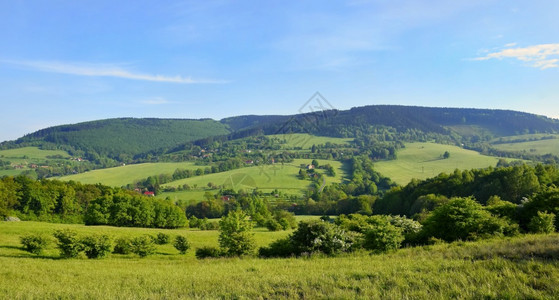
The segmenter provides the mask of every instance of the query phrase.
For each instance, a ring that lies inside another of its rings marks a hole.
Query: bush
[[[48,246],[49,241],[45,236],[38,234],[29,234],[21,237],[20,238],[21,243],[26,251],[37,255],[41,254],[44,249]]]
[[[176,236],[173,245],[181,254],[185,254],[190,247],[190,245],[186,237],[184,236],[178,235],[180,236]]]
[[[154,239],[154,242],[159,245],[164,245],[170,243],[170,236],[167,234],[159,232]]]
[[[551,233],[555,231],[555,226],[554,224],[556,215],[552,213],[542,212],[537,212],[537,215],[533,216],[530,221],[528,225],[528,229],[533,233]]]
[[[132,239],[131,242],[131,251],[141,257],[145,257],[149,255],[154,254],[156,249],[153,239],[148,235],[143,235],[145,236],[140,236]]]
[[[121,238],[116,239],[114,248],[113,253],[118,254],[130,254],[132,251],[132,247],[131,240],[128,238],[123,237]]]
[[[423,231],[424,237],[435,237],[444,240],[448,242],[458,240],[473,240],[482,237],[494,235],[503,235],[511,225],[507,220],[495,217],[483,208],[480,204],[469,198],[453,198],[447,203],[436,208],[427,218],[424,223]]]
[[[83,245],[78,237],[76,232],[68,229],[63,230],[59,230],[55,231],[54,236],[57,240],[57,246],[60,251],[61,257],[68,258],[73,258],[78,256],[83,249]]]
[[[92,236],[87,236],[83,238],[81,242],[84,250],[87,257],[91,259],[102,258],[108,255],[111,251],[112,244],[110,238],[106,235],[90,235]]]
[[[273,242],[267,247],[263,247],[259,248],[258,255],[261,257],[288,257],[294,255],[295,251],[294,247],[289,237],[288,238],[280,239]]]
[[[255,242],[254,235],[252,232],[252,224],[247,215],[241,210],[232,211],[226,216],[222,218],[219,224],[220,229],[219,240],[220,247],[223,249],[226,255],[238,256],[243,255],[250,254],[255,247]]]
[[[369,222],[371,226],[365,233],[363,247],[368,250],[372,250],[373,252],[380,253],[396,250],[400,248],[401,244],[404,239],[403,231],[402,229],[391,224],[387,217],[381,216],[371,216]]]
[[[282,224],[281,224],[274,219],[270,219],[266,221],[266,228],[270,231],[279,231],[283,229],[283,228]]]
[[[298,229],[294,231],[290,238],[295,250],[295,254],[300,255],[304,253],[310,253],[321,252],[328,255],[332,255],[341,252],[349,251],[354,242],[353,237],[337,226],[331,223],[319,220],[300,221]]]
[[[215,247],[205,246],[206,247],[197,248],[195,252],[195,254],[196,258],[200,259],[211,258],[218,258],[222,256],[223,256],[223,254],[221,250]]]

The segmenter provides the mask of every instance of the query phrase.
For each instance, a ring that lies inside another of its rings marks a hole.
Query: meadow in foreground
[[[31,222],[0,222],[0,296],[11,299],[24,298],[105,298],[135,299],[142,298],[326,298],[438,299],[449,298],[519,298],[550,299],[559,294],[559,235],[529,235],[513,238],[488,240],[476,242],[461,242],[403,249],[391,254],[376,255],[360,252],[330,258],[319,256],[304,258],[277,259],[239,258],[197,260],[193,254],[194,249],[201,246],[217,244],[217,232],[180,229],[174,230],[104,227],[88,227],[81,225],[66,225]],[[80,233],[102,233],[114,236],[165,233],[170,235],[185,234],[193,246],[186,255],[181,255],[170,245],[159,246],[155,255],[142,258],[132,255],[110,255],[107,259],[92,260],[83,258],[71,259],[60,259],[53,243],[42,255],[37,256],[23,251],[18,237],[27,233],[49,233],[62,228],[70,228]],[[277,239],[286,236],[287,232],[266,232],[256,229],[257,246],[264,246]]]

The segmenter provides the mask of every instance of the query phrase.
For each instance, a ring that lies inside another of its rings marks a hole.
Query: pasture
[[[322,145],[328,142],[335,144],[345,145],[349,145],[353,140],[353,138],[341,138],[318,136],[308,134],[298,133],[294,133],[290,134],[286,134],[268,135],[269,138],[277,138],[282,141],[287,142],[281,146],[284,149],[291,149],[300,148],[304,150],[308,150],[312,148],[312,145]]]
[[[217,231],[173,230],[104,227],[95,227],[27,222],[0,222],[0,296],[9,299],[31,298],[50,299],[100,298],[105,299],[234,299],[245,298],[254,299],[347,298],[370,299],[443,299],[454,298],[477,299],[483,298],[550,299],[559,294],[559,235],[531,235],[506,239],[495,239],[476,242],[461,242],[403,249],[391,254],[376,255],[360,252],[334,257],[313,256],[308,258],[262,259],[248,257],[198,260],[192,256],[195,249],[201,245],[217,245]],[[37,256],[23,251],[19,243],[19,235],[40,232],[47,234],[62,228],[70,228],[81,233],[104,233],[114,236],[166,233],[173,235],[179,233],[186,235],[193,247],[184,256],[169,245],[159,246],[155,255],[142,258],[132,255],[111,255],[106,259],[88,260],[83,257],[75,259],[59,259],[53,244],[43,255]],[[256,237],[259,247],[284,236],[287,232],[257,232]]]
[[[482,155],[476,151],[468,150],[456,146],[431,143],[406,143],[406,147],[398,151],[396,160],[380,161],[375,163],[375,169],[383,175],[390,178],[395,182],[401,185],[407,184],[412,178],[423,179],[433,177],[443,172],[449,173],[457,169],[461,170],[466,169],[485,168],[491,166],[495,167],[500,158]],[[445,151],[450,152],[450,157],[446,159],[442,157]]]
[[[30,170],[32,164],[39,165],[43,164],[48,160],[52,161],[69,159],[71,156],[67,152],[60,150],[43,150],[36,147],[24,147],[5,150],[0,150],[0,160],[9,161],[13,167],[17,165],[21,167],[17,169],[0,170],[0,176],[14,176],[19,174],[26,170]]]
[[[530,154],[542,155],[547,154],[559,155],[559,135],[544,135],[547,137],[554,137],[550,139],[543,139],[531,141],[524,141],[516,142],[515,143],[515,139],[510,140],[510,142],[499,144],[492,144],[491,147],[499,150],[513,152],[524,152]],[[539,136],[530,135],[523,138],[525,139],[536,138],[540,138],[544,136]],[[523,140],[520,136],[517,140]]]
[[[196,169],[204,166],[197,166],[192,162],[180,162],[178,163],[151,163],[133,164],[129,165],[103,169],[94,170],[83,173],[65,176],[58,178],[59,180],[69,181],[71,180],[88,184],[93,184],[100,183],[106,185],[119,187],[133,182],[137,180],[144,179],[150,176],[162,174],[172,174],[177,168],[188,169]]]
[[[253,166],[223,172],[204,175],[187,178],[171,182],[163,185],[162,187],[177,187],[186,184],[193,189],[174,193],[163,193],[164,197],[169,196],[173,199],[181,195],[185,200],[189,200],[194,197],[189,194],[192,193],[198,196],[206,191],[213,191],[208,187],[208,183],[212,183],[216,186],[222,186],[226,188],[251,190],[257,188],[264,192],[270,192],[276,189],[286,194],[299,195],[312,184],[310,180],[302,180],[298,178],[298,173],[300,169],[300,165],[305,165],[310,164],[311,159],[295,159],[292,163],[280,164]],[[329,164],[333,166],[336,172],[336,176],[324,176],[326,184],[342,181],[346,175],[342,167],[342,163],[338,161],[326,160],[317,160],[320,165]],[[325,172],[320,169],[316,172]]]

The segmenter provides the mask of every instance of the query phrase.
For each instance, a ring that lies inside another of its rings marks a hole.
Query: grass
[[[405,148],[398,151],[396,160],[383,161],[375,163],[375,169],[383,175],[388,177],[398,184],[405,185],[413,178],[420,179],[424,179],[435,176],[443,172],[449,173],[457,169],[466,169],[483,168],[496,165],[500,158],[482,155],[475,151],[468,150],[455,146],[430,143],[407,143]],[[446,150],[450,153],[450,157],[446,160],[441,157]]]
[[[130,235],[161,232],[186,234],[194,248],[203,245],[215,245],[217,233],[188,230],[161,230],[81,226],[24,222],[14,223],[0,222],[0,296],[9,299],[31,298],[48,299],[100,298],[107,299],[162,299],[177,298],[200,299],[310,299],[323,298],[346,299],[446,299],[450,298],[473,299],[487,298],[496,299],[552,299],[559,295],[559,234],[536,235],[476,242],[462,242],[404,249],[392,254],[372,255],[362,252],[331,258],[318,256],[309,258],[269,259],[243,258],[195,260],[190,249],[187,255],[181,255],[169,245],[158,246],[158,254],[141,259],[133,255],[112,255],[108,258],[99,260],[75,259],[57,259],[57,250],[51,249],[39,258],[20,249],[19,235],[34,232],[49,232],[56,229],[69,227],[82,233],[103,231],[113,235]],[[256,232],[258,245],[262,245],[286,235],[286,232]]]
[[[330,142],[334,144],[348,145],[354,138],[338,138],[330,137],[316,136],[308,134],[296,133],[292,134],[286,134],[270,135],[267,137],[272,138],[276,137],[281,140],[285,140],[286,144],[281,145],[283,149],[292,149],[296,148],[307,149],[311,149],[313,144],[316,145],[325,144],[326,142]]]
[[[311,180],[302,180],[298,178],[298,174],[301,164],[305,165],[310,164],[311,159],[296,159],[292,162],[287,164],[281,164],[247,167],[224,172],[204,175],[183,179],[165,184],[163,187],[188,185],[195,188],[191,190],[172,193],[163,193],[161,196],[188,200],[203,196],[205,191],[215,192],[207,187],[210,182],[216,185],[237,190],[241,188],[251,190],[256,187],[263,192],[270,192],[276,189],[286,194],[300,195],[311,184]],[[336,177],[324,176],[326,183],[342,182],[346,175],[341,162],[330,160],[317,160],[320,165],[330,164],[336,169]],[[317,172],[324,172],[320,168]]]
[[[525,152],[530,154],[534,154],[541,155],[548,154],[559,155],[559,138],[552,139],[547,139],[534,141],[518,142],[513,142],[501,144],[492,144],[491,146],[496,149],[505,151],[516,152]],[[527,139],[534,138],[541,138],[545,135],[527,135],[528,136],[521,136]],[[544,136],[552,136],[559,137],[558,135],[546,135]],[[508,138],[513,141],[515,137]],[[516,137],[517,139],[520,137]]]
[[[177,168],[190,169],[205,168],[202,166],[197,166],[190,162],[181,162],[179,163],[146,163],[129,165],[104,169],[100,169],[78,174],[65,176],[58,178],[61,180],[68,181],[72,180],[88,184],[93,184],[100,183],[106,185],[119,187],[127,184],[132,183],[136,180],[144,179],[150,176],[162,174],[172,174]]]
[[[20,174],[26,170],[31,170],[29,164],[35,164],[39,165],[43,164],[48,160],[54,160],[67,159],[71,157],[67,152],[60,150],[42,150],[37,147],[23,147],[20,148],[4,150],[0,150],[0,159],[4,161],[9,161],[12,165],[21,165],[24,167],[20,169],[4,170],[0,170],[0,176],[15,176]],[[49,158],[49,156],[59,156],[62,158]]]

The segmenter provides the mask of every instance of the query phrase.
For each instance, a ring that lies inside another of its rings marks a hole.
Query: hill
[[[209,119],[194,120],[186,119],[153,119],[119,118],[87,122],[69,125],[62,125],[43,129],[25,136],[12,142],[2,143],[3,148],[16,147],[28,145],[59,148],[83,155],[106,157],[120,161],[127,161],[140,154],[173,147],[180,144],[214,135],[221,135],[230,133],[225,124]]]
[[[482,155],[478,152],[461,148],[456,146],[431,143],[407,143],[405,148],[398,151],[396,160],[378,161],[375,165],[375,169],[383,175],[389,177],[395,182],[401,185],[407,184],[412,178],[421,179],[426,179],[437,175],[443,172],[450,173],[456,169],[460,169],[485,168],[490,166],[495,167],[499,159],[496,157]],[[445,151],[449,151],[450,155],[447,159],[442,158]]]

